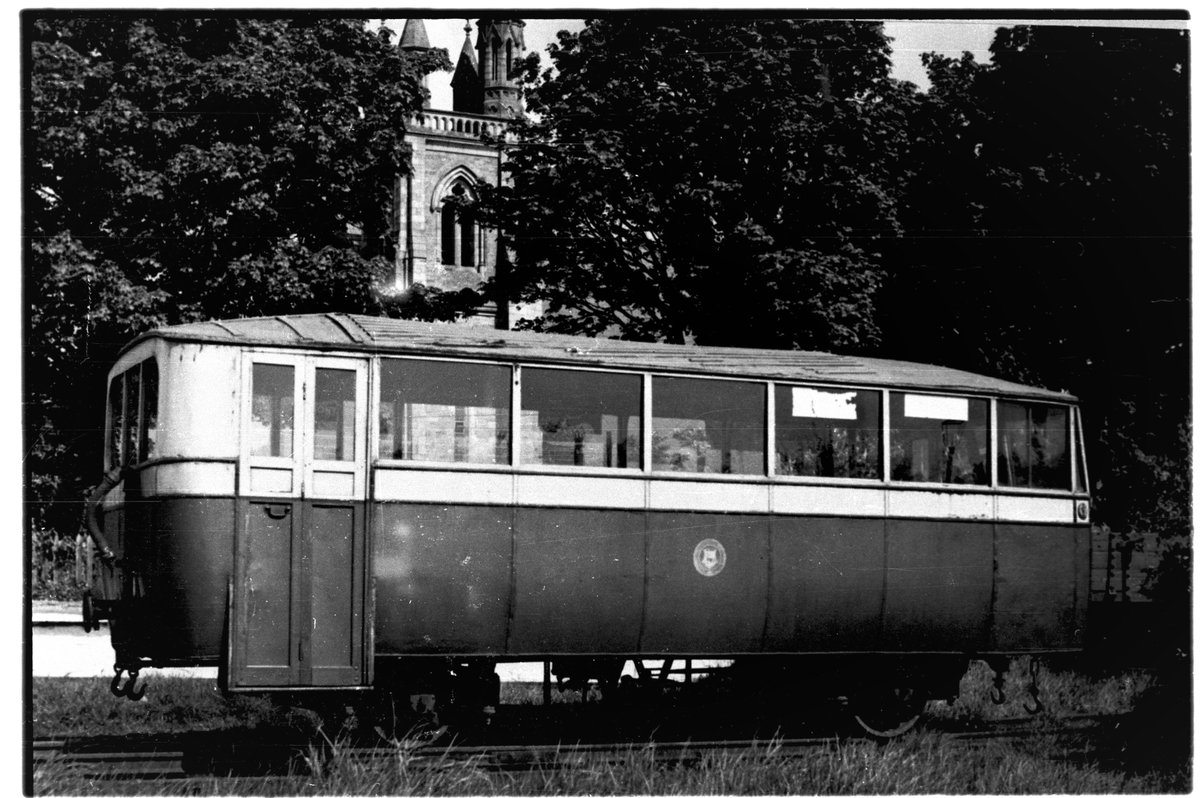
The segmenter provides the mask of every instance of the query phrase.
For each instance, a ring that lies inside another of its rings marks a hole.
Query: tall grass
[[[269,717],[273,709],[270,701],[262,698],[222,696],[214,680],[156,676],[147,678],[147,690],[143,699],[136,702],[116,698],[109,692],[109,680],[102,678],[36,678],[32,680],[31,711],[34,735],[39,737],[65,735],[121,735],[200,731],[253,726]]]
[[[39,794],[274,795],[663,795],[904,794],[1134,793],[1187,791],[1189,783],[1184,772],[1130,774],[1108,769],[1079,755],[1045,756],[1046,739],[1017,744],[996,742],[970,747],[951,743],[937,733],[919,733],[883,746],[860,740],[834,743],[787,755],[771,741],[745,751],[707,751],[693,757],[657,756],[652,746],[631,747],[614,757],[563,750],[559,766],[544,765],[521,771],[492,769],[483,760],[419,759],[399,748],[386,758],[370,757],[350,751],[337,751],[328,765],[313,772],[262,779],[202,779],[136,782],[113,779],[81,779],[64,766],[50,764],[35,774],[35,789]]]
[[[1018,659],[1005,680],[1009,703],[998,707],[991,702],[992,672],[981,663],[974,664],[963,679],[961,699],[953,704],[931,704],[927,729],[883,745],[855,739],[817,746],[793,756],[769,741],[751,749],[665,754],[642,742],[628,747],[617,759],[565,748],[557,763],[521,771],[497,770],[482,759],[462,760],[417,756],[403,744],[392,744],[385,756],[366,756],[336,739],[308,758],[322,766],[306,770],[302,760],[291,774],[262,778],[195,778],[146,782],[86,777],[62,760],[48,762],[33,774],[38,794],[289,795],[636,794],[1131,793],[1188,791],[1191,783],[1190,694],[1164,693],[1147,672],[1130,671],[1100,678],[1073,672],[1042,671],[1039,677],[1044,723],[1042,736],[965,745],[948,739],[943,732],[1010,718],[1026,718],[1028,663]],[[208,680],[155,678],[142,702],[114,699],[103,679],[34,679],[32,697],[34,735],[75,734],[84,735],[225,730],[238,739],[260,737],[278,721],[278,712],[264,699],[224,698]],[[1107,731],[1083,737],[1062,733],[1061,718],[1080,713],[1119,716]],[[541,685],[503,685],[504,704],[541,704]],[[579,694],[553,692],[555,702],[579,702]]]

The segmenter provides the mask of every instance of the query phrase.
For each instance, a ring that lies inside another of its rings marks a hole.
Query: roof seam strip
[[[220,321],[212,320],[209,322],[223,330],[231,336],[237,338],[243,337],[242,335],[225,324]]]
[[[362,327],[353,316],[336,313],[325,314],[331,321],[341,328],[348,338],[358,343],[366,343],[374,341],[374,337]],[[351,323],[358,330],[361,335],[355,333],[350,327]]]
[[[295,325],[288,321],[286,317],[282,316],[273,317],[291,330],[301,339],[305,341],[312,341],[317,340],[306,334]]]

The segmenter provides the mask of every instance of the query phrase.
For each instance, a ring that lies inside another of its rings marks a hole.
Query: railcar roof
[[[202,322],[160,328],[144,334],[138,340],[151,337],[218,344],[454,356],[507,361],[533,362],[796,381],[1000,394],[1062,401],[1075,399],[1071,395],[935,365],[810,351],[714,347],[653,343],[528,332],[512,332],[458,324],[417,322],[362,315],[332,313],[249,318]]]

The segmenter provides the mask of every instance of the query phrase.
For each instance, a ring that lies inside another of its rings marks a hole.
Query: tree
[[[882,278],[875,244],[897,231],[892,185],[905,134],[889,97],[899,89],[888,76],[890,51],[881,24],[698,16],[685,19],[642,16],[593,19],[577,34],[562,33],[550,52],[555,67],[538,76],[536,55],[526,64],[528,120],[515,124],[515,143],[504,148],[509,185],[483,195],[481,213],[504,232],[516,255],[511,272],[490,286],[491,295],[525,302],[542,301],[548,312],[533,326],[560,331],[711,344],[860,349],[877,343],[873,304]]]
[[[26,409],[28,497],[34,527],[74,533],[78,522],[77,496],[100,474],[103,378],[118,347],[151,326],[210,318],[290,312],[379,309],[375,281],[392,263],[391,197],[395,178],[408,167],[403,135],[405,120],[423,105],[422,74],[448,65],[443,55],[400,53],[386,28],[371,32],[362,20],[309,17],[279,19],[56,15],[45,13],[24,18],[30,71],[26,140]]]
[[[1166,30],[1023,26],[997,31],[990,65],[969,58],[926,57],[932,88],[912,112],[914,175],[904,195],[901,221],[906,234],[888,254],[890,277],[881,320],[888,355],[925,360],[933,350],[948,364],[1074,392],[1083,402],[1092,480],[1097,489],[1097,518],[1119,528],[1175,534],[1190,527],[1190,417],[1188,56],[1186,32]]]

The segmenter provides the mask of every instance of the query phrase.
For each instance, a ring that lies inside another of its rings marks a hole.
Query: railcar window
[[[108,443],[110,468],[126,464],[123,458],[124,424],[124,372],[113,378],[110,384],[108,401],[109,421],[109,439]]]
[[[998,405],[999,421],[999,450],[998,454],[999,484],[1005,486],[1068,489],[1070,485],[1070,462],[1068,458],[1068,439],[1067,410],[1065,406],[1034,404],[1000,401]]]
[[[986,400],[955,397],[892,392],[890,402],[890,435],[891,479],[900,481],[990,485],[988,450],[988,404]]]
[[[355,456],[354,443],[356,374],[353,370],[317,368],[315,376],[314,429],[314,459],[344,461],[353,460]]]
[[[140,449],[143,461],[155,455],[157,439],[158,389],[158,370],[156,361],[152,358],[142,362],[142,401],[141,444]]]
[[[487,464],[506,464],[510,463],[511,370],[508,366],[401,359],[384,359],[381,370],[379,433],[379,458],[390,459]]]
[[[776,439],[775,443],[776,473],[780,475],[878,479],[881,474],[881,395],[879,391],[845,390],[777,385],[775,404]]]
[[[765,384],[686,378],[654,377],[652,384],[652,465],[655,470],[698,473],[765,474]]]
[[[251,454],[259,456],[291,457],[293,452],[294,430],[294,367],[289,365],[255,363],[253,367],[252,412],[250,431]]]
[[[123,454],[125,465],[140,462],[139,451],[140,438],[139,429],[140,410],[139,406],[140,392],[140,368],[136,366],[125,371],[124,428]]]
[[[157,435],[158,372],[156,360],[149,358],[115,376],[110,384],[108,400],[108,467],[126,466],[142,462],[153,456]]]
[[[1084,453],[1084,444],[1082,428],[1078,412],[1075,417],[1076,421],[1075,430],[1076,428],[1076,480],[1075,489],[1078,491],[1087,491],[1088,487],[1087,482],[1087,474]]]
[[[612,468],[641,468],[641,377],[637,375],[537,368],[525,368],[522,372],[521,408],[521,463]]]

